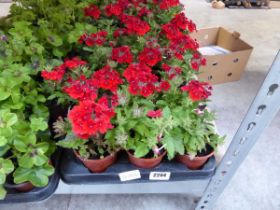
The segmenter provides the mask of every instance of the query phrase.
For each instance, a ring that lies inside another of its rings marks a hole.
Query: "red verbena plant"
[[[54,126],[59,136],[67,134],[65,140],[60,142],[61,146],[78,150],[81,155],[88,158],[95,156],[101,157],[121,148],[132,151],[135,156],[144,157],[151,154],[156,157],[164,150],[167,150],[170,160],[177,153],[187,153],[195,155],[209,144],[214,148],[223,140],[214,133],[213,114],[204,108],[211,93],[211,88],[209,84],[196,80],[196,75],[200,66],[206,62],[198,52],[198,43],[190,37],[189,33],[196,30],[196,25],[183,14],[183,7],[178,0],[127,0],[99,1],[95,0],[84,9],[84,22],[78,24],[73,32],[77,39],[77,44],[71,53],[62,62],[56,61],[51,61],[49,66],[41,72],[52,95],[51,99],[56,98],[62,103],[67,103],[70,108],[66,124],[60,119]]]

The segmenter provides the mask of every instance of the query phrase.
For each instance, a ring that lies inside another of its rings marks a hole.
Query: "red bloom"
[[[160,109],[158,110],[151,110],[147,112],[147,116],[153,118],[158,118],[162,116],[162,110]]]
[[[99,31],[101,32],[94,33],[90,35],[85,34],[80,37],[79,41],[82,45],[84,43],[88,46],[92,46],[97,45],[102,46],[106,40],[106,38],[108,34],[106,31]]]
[[[119,28],[115,30],[113,34],[114,37],[116,38],[121,36],[129,34],[128,33],[128,32],[126,28]]]
[[[106,6],[105,11],[105,12],[108,17],[111,17],[113,15],[118,16],[122,14],[123,10],[123,9],[120,4],[119,4],[115,3],[117,4],[110,4]]]
[[[89,16],[93,18],[94,19],[98,19],[100,16],[101,12],[97,6],[92,4],[93,5],[87,6],[89,7],[84,8],[84,14],[85,16]]]
[[[170,48],[171,50],[178,59],[182,60],[183,58],[183,56],[187,50],[192,50],[197,51],[198,47],[199,47],[198,43],[194,40],[188,35],[183,35],[180,37],[178,37],[172,40],[170,44]]]
[[[121,64],[124,63],[131,63],[133,60],[133,56],[131,52],[129,47],[127,46],[121,46],[123,47],[113,48],[112,53],[112,59],[116,61]]]
[[[161,9],[166,10],[170,8],[171,7],[178,6],[180,4],[179,0],[153,0],[153,2],[159,4],[160,8]]]
[[[198,71],[199,70],[199,66],[200,66],[198,62],[194,61],[192,61],[191,64],[191,66],[193,70]]]
[[[211,94],[212,87],[207,83],[205,82],[201,82],[194,80],[190,82],[189,83],[189,84],[180,88],[184,92],[188,92],[190,97],[192,101],[197,102],[195,101],[200,101],[208,98]]]
[[[142,7],[138,13],[139,18],[140,17],[145,16],[147,16],[153,12],[151,11],[146,7],[143,7],[143,9]]]
[[[166,64],[164,64],[163,63],[162,68],[167,74],[168,76],[169,77],[167,78],[171,80],[178,75],[180,75],[182,73],[182,69],[179,67],[172,67]]]
[[[140,17],[126,15],[122,15],[120,19],[125,25],[128,31],[128,34],[135,34],[141,36],[145,35],[146,33],[150,31],[150,27],[149,24],[139,18]]]
[[[72,70],[78,67],[83,66],[87,64],[87,62],[79,59],[78,57],[75,57],[71,59],[66,59],[64,63],[66,67]]]
[[[176,27],[177,26],[171,23],[167,23],[167,24],[162,25],[162,33],[165,34],[168,39],[171,40],[175,39],[182,36],[184,34]]]
[[[208,63],[207,62],[206,58],[202,58],[201,61],[201,65],[204,66]]]
[[[114,117],[115,114],[113,109],[108,106],[108,101],[107,99],[103,97],[96,103],[92,101],[87,100],[87,101],[80,102],[80,104],[76,106],[69,112],[68,117],[72,125],[73,132],[79,137],[85,139],[86,139],[99,133],[103,134],[107,132],[107,130],[114,128],[113,127],[110,121],[112,117]]]
[[[128,80],[129,84],[129,89],[128,87],[129,92],[133,95],[142,95],[143,97],[147,97],[151,95],[155,92],[156,88],[155,86],[158,81],[158,77],[150,72],[152,71],[152,70],[144,64],[130,64],[128,68],[124,71],[124,77]]]
[[[97,97],[97,89],[93,82],[85,77],[83,74],[79,79],[75,80],[70,79],[68,82],[69,85],[64,87],[63,86],[63,91],[69,95],[72,98],[76,100],[82,101],[87,100],[95,100]]]
[[[193,70],[198,71],[201,65],[204,65],[202,66],[206,65],[206,59],[202,57],[202,55],[196,52],[196,53],[193,54],[193,58],[191,60],[191,65],[192,69],[195,69]]]
[[[92,81],[94,85],[94,86],[105,89],[106,90],[110,90],[114,93],[117,89],[119,85],[123,83],[122,79],[120,77],[119,73],[111,68],[111,67],[107,65],[103,68],[95,72],[94,73],[92,77]]]
[[[129,81],[130,81],[134,80],[137,76],[137,74],[143,72],[147,73],[151,73],[152,72],[151,68],[150,68],[144,64],[130,64],[126,70],[124,71],[123,76]]]
[[[163,91],[168,91],[171,87],[170,83],[167,81],[161,81],[160,85],[160,89]]]
[[[174,18],[171,21],[171,23],[177,27],[178,28],[183,29],[181,30],[186,30],[188,28],[189,22],[184,13],[179,13],[181,14],[176,14]]]
[[[160,51],[157,49],[153,48],[149,48],[145,47],[143,51],[140,53],[138,58],[140,62],[144,63],[150,66],[154,66],[159,62],[162,60],[162,56]]]
[[[63,64],[61,65],[56,67],[51,71],[44,70],[41,72],[41,76],[46,80],[59,81],[61,81],[65,73],[66,69],[65,65]]]
[[[196,24],[190,20],[190,21],[188,25],[188,30],[191,32],[196,31]]]
[[[178,28],[183,29],[181,30],[185,30],[187,29],[191,32],[195,31],[196,29],[196,25],[190,20],[189,20],[186,18],[184,13],[182,13],[175,15],[175,16],[171,21],[172,24]]]

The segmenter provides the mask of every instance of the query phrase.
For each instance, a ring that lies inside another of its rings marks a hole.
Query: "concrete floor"
[[[280,47],[280,29],[279,25],[280,15],[280,10],[231,10],[227,9],[221,10],[214,10],[203,0],[183,0],[187,10],[187,16],[192,19],[197,23],[198,28],[217,26],[222,26],[234,31],[240,32],[242,38],[250,43],[255,48],[246,70],[246,72],[241,80],[233,83],[215,86],[211,106],[217,113],[217,125],[221,134],[227,134],[227,144],[234,134],[238,127],[266,74],[272,62]],[[232,180],[215,206],[215,210],[280,210],[280,182],[279,178],[280,170],[279,164],[280,156],[280,146],[278,136],[280,133],[280,113],[270,126],[264,133],[241,166]],[[20,208],[23,210],[31,209],[36,210],[51,210],[53,209],[70,210],[78,209],[87,210],[190,210],[194,209],[196,199],[180,195],[155,195],[151,196],[141,195],[60,195],[53,197],[47,201],[39,204],[13,205],[9,205],[1,206],[1,210],[11,210]],[[8,8],[7,4],[0,4],[0,15],[6,14]]]

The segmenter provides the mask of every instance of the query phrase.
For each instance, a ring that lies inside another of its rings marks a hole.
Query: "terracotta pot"
[[[30,182],[23,182],[25,183],[15,184],[7,184],[4,186],[10,189],[14,189],[20,192],[27,192],[31,191],[34,187],[34,185]]]
[[[176,155],[176,160],[180,162],[190,169],[195,170],[196,170],[202,167],[210,157],[214,155],[214,151],[212,151],[212,152],[205,156],[197,156],[193,158],[195,159],[191,159],[189,155]]]
[[[74,149],[74,153],[79,160],[83,163],[85,167],[89,169],[91,172],[96,173],[100,173],[104,172],[107,168],[116,162],[117,158],[117,153],[114,153],[109,155],[104,158],[100,159],[86,159],[82,158]]]
[[[166,151],[165,151],[159,156],[155,158],[136,158],[131,152],[127,151],[128,156],[129,160],[129,162],[136,166],[140,168],[148,169],[153,168],[160,164],[163,158],[166,154]]]

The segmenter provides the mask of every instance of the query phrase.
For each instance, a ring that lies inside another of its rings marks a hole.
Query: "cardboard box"
[[[207,81],[211,84],[218,84],[230,82],[239,80],[244,72],[245,68],[253,49],[253,47],[248,44],[240,39],[240,35],[237,31],[232,33],[221,27],[216,28],[202,29],[189,35],[198,41],[201,48],[199,49],[203,55],[207,60],[207,65],[200,68],[201,73],[198,77],[203,80]]]

